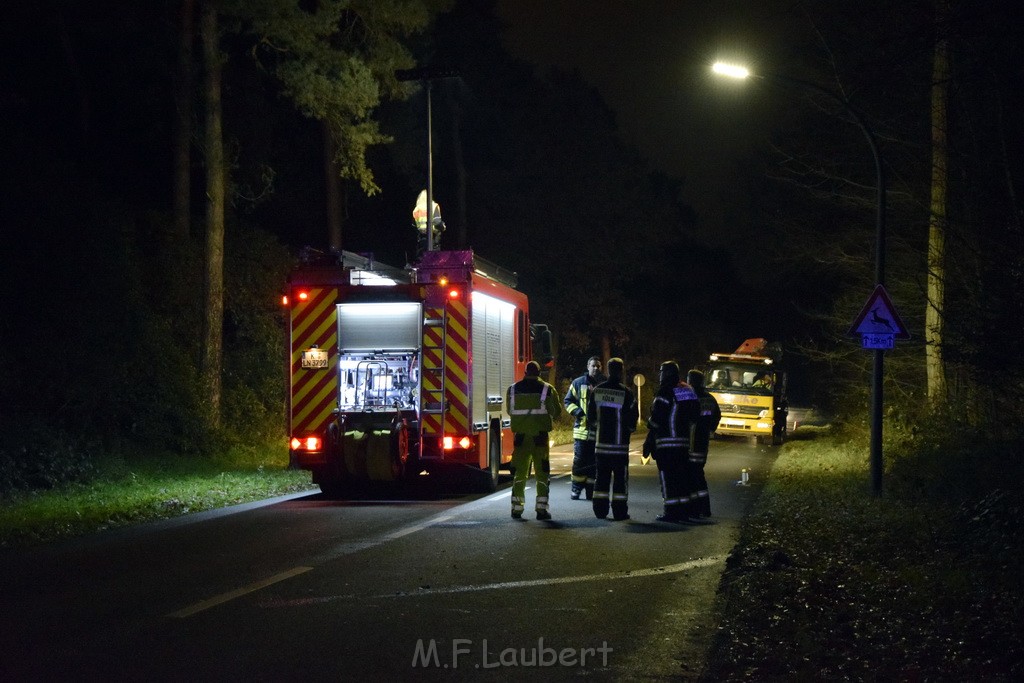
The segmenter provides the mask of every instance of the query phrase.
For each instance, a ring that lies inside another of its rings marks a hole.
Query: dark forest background
[[[206,205],[200,51],[196,48],[189,227],[183,234],[174,219],[175,86],[180,83],[181,0],[82,2],[16,2],[2,10],[0,73],[1,169],[0,453],[9,463],[53,454],[145,449],[202,454],[231,443],[282,440],[285,390],[282,286],[302,247],[330,248],[323,126],[263,56],[269,44],[231,2],[195,5],[224,9],[220,38],[226,183],[221,419],[212,425],[201,376]],[[793,402],[818,405],[853,422],[866,421],[870,355],[846,331],[874,287],[874,166],[864,137],[842,108],[804,89],[760,83],[702,89],[708,116],[742,128],[745,116],[771,117],[775,128],[757,156],[736,160],[733,195],[719,216],[702,216],[686,202],[686,179],[660,172],[618,138],[614,113],[578,74],[536,69],[506,53],[491,0],[376,2],[346,8],[348,20],[392,8],[425,16],[423,25],[394,31],[414,65],[444,65],[461,75],[433,83],[434,194],[447,224],[442,246],[469,249],[518,273],[537,320],[550,324],[558,342],[557,379],[578,375],[592,353],[622,355],[632,370],[651,376],[667,357],[695,366],[712,351],[731,351],[746,337],[766,337],[786,348]],[[1020,36],[1010,2],[787,3],[771,9],[791,30],[767,69],[835,91],[868,121],[878,140],[888,179],[886,286],[913,337],[886,355],[887,426],[900,433],[932,423],[1003,437],[1021,432],[1024,373],[1019,345],[1024,317],[1024,233],[1021,212],[1024,72]],[[425,186],[425,101],[422,87],[408,83],[369,109],[385,139],[364,154],[376,191],[369,195],[359,177],[332,177],[341,197],[341,247],[399,267],[413,259],[416,236],[409,217],[417,194]],[[946,252],[939,265],[927,258],[933,205],[935,45],[949,46],[946,208],[941,224]],[[931,392],[925,367],[927,340],[941,352],[942,392]],[[275,4],[315,13],[317,2],[248,2],[271,23]],[[943,334],[936,340],[924,332],[928,307],[938,311]],[[929,300],[928,272],[945,283],[942,301]]]

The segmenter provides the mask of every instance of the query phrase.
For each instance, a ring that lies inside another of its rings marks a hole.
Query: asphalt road
[[[310,494],[101,534],[54,545],[0,555],[0,681],[47,680],[331,681],[379,678],[410,680],[682,680],[695,676],[715,626],[709,609],[743,515],[758,493],[774,458],[773,450],[744,440],[715,440],[707,469],[714,515],[710,524],[672,525],[653,521],[662,508],[656,468],[631,456],[629,522],[596,520],[587,501],[570,501],[567,491],[572,447],[555,448],[551,522],[537,522],[532,513],[534,490],[529,488],[526,520],[510,520],[509,486],[492,495],[393,495],[335,502]],[[750,471],[750,485],[736,486],[743,467]]]

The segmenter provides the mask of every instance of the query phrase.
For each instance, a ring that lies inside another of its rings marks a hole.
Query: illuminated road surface
[[[713,524],[679,526],[653,522],[661,507],[656,468],[632,455],[629,522],[596,520],[587,501],[569,501],[567,472],[572,448],[560,446],[553,457],[552,522],[538,522],[532,513],[535,490],[529,488],[526,519],[511,520],[508,486],[492,495],[331,501],[312,494],[227,514],[207,514],[0,556],[0,640],[4,645],[0,680],[93,680],[349,680],[373,676],[429,680],[547,680],[693,677],[714,628],[708,612],[742,515],[757,494],[774,458],[772,450],[741,440],[714,440],[707,472],[712,494]],[[750,470],[750,486],[736,486],[742,468]]]

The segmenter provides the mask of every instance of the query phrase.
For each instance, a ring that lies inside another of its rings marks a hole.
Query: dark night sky
[[[498,0],[498,14],[509,26],[505,44],[512,54],[543,67],[552,65],[578,72],[598,89],[615,114],[623,136],[640,150],[656,167],[685,180],[685,198],[704,216],[716,216],[730,199],[730,177],[736,159],[763,140],[771,123],[755,111],[752,98],[736,98],[736,84],[717,83],[708,70],[711,63],[721,56],[766,63],[778,54],[784,32],[801,29],[798,21],[784,18],[774,1],[712,0],[613,2],[596,3],[591,0]]]

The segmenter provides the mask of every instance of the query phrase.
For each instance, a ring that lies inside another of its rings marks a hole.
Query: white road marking
[[[509,489],[438,514],[418,523],[410,525],[379,537],[358,542],[344,543],[313,559],[310,563],[318,565],[345,555],[353,554],[449,521],[458,514],[469,512],[493,502],[507,498],[512,494]],[[399,597],[405,595],[422,595],[434,593],[455,593],[534,585],[549,585],[582,581],[628,578],[665,573],[672,573],[712,564],[721,560],[720,556],[664,567],[625,573],[576,577],[569,577],[477,586],[467,586],[379,596],[376,597]],[[185,618],[309,571],[315,568],[302,566],[292,569],[232,591],[221,594],[168,614],[168,618]],[[305,603],[322,602],[349,597],[366,597],[362,596],[327,596],[323,598],[310,598],[300,601]],[[552,479],[564,477],[567,473],[552,476]]]
[[[398,592],[368,596],[364,594],[353,594],[311,597],[294,599],[275,599],[260,602],[260,606],[265,608],[282,607],[292,607],[313,604],[320,604],[337,600],[364,599],[381,599],[454,594],[495,590],[500,590],[599,581],[630,579],[667,575],[717,565],[725,562],[726,555],[717,555],[671,565],[619,572],[574,576],[472,585]]]
[[[356,553],[414,533],[452,519],[459,513],[470,511],[511,494],[506,490],[488,498],[482,499],[458,507],[454,510],[439,513],[422,521],[381,536],[361,541],[342,544],[311,560],[311,564],[318,565],[345,555]],[[185,618],[205,610],[222,604],[309,571],[315,567],[298,567],[238,589],[221,594],[168,614],[168,618]]]
[[[273,584],[312,570],[314,567],[299,566],[268,578],[194,604],[166,615],[170,618],[184,618],[242,596],[259,590]]]

